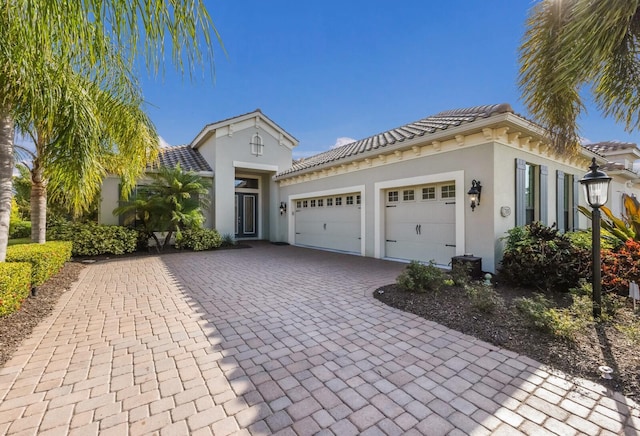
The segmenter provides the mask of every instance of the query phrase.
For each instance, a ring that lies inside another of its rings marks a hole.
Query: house
[[[305,159],[292,160],[292,151],[299,142],[259,110],[208,125],[186,146],[163,149],[159,164],[173,165],[177,162],[212,179],[212,208],[207,217],[207,226],[236,237],[262,239],[380,258],[431,261],[447,266],[453,256],[468,254],[481,257],[484,271],[496,272],[504,248],[501,239],[510,228],[537,220],[549,225],[554,223],[563,231],[587,227],[587,219],[578,213],[577,204],[587,205],[579,188],[579,181],[586,172],[593,157],[608,170],[613,179],[610,202],[619,211],[621,194],[640,194],[638,175],[632,165],[640,156],[635,144],[609,143],[592,144],[573,157],[558,156],[549,145],[541,127],[514,112],[507,103],[446,111]],[[118,203],[118,179],[106,179],[103,191],[100,218],[102,223],[115,224],[119,221],[109,213]],[[467,194],[473,185],[479,192],[477,201],[471,206]]]

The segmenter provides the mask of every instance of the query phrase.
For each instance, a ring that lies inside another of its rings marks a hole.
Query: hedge
[[[176,240],[176,247],[181,249],[186,248],[196,251],[208,250],[218,248],[222,245],[222,239],[218,231],[209,229],[198,228],[196,229],[189,229],[182,232],[180,236]]]
[[[31,286],[35,287],[39,286],[49,278],[58,273],[64,265],[71,257],[71,250],[72,244],[69,242],[58,241],[56,242],[48,242],[44,244],[27,244],[8,246],[7,251],[6,262],[29,262],[32,266]]]
[[[99,225],[95,223],[64,223],[53,226],[47,230],[47,236],[48,240],[69,241],[73,242],[72,254],[75,256],[92,256],[104,254],[110,254],[119,255],[132,252],[136,250],[138,235],[136,230],[121,226],[109,225]]]
[[[29,294],[31,286],[31,272],[32,268],[30,263],[26,262],[4,262],[0,264],[0,317],[10,314],[20,309],[23,302]]]

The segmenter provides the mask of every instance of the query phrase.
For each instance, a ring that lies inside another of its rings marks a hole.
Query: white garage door
[[[455,182],[451,182],[393,189],[389,189],[385,193],[386,200],[385,227],[385,257],[408,260],[433,261],[441,265],[448,265],[455,254]]]
[[[360,254],[361,250],[360,226],[361,206],[360,195],[356,193],[342,195],[317,197],[296,200],[295,223],[295,244],[304,246],[356,253]]]

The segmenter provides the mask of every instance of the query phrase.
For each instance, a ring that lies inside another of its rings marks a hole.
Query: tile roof
[[[149,170],[163,166],[164,167],[174,168],[178,162],[182,169],[187,171],[204,172],[210,172],[213,170],[203,157],[198,150],[192,148],[188,145],[183,145],[179,146],[176,146],[161,148],[158,156],[158,160],[149,166]]]
[[[341,146],[313,156],[294,161],[292,167],[279,173],[277,177],[336,161],[359,154],[383,148],[407,140],[445,130],[450,127],[457,127],[464,123],[471,123],[477,119],[484,118],[503,113],[513,113],[513,109],[508,103],[479,106],[468,108],[445,111],[379,134]]]
[[[591,151],[601,154],[605,154],[608,152],[627,149],[634,149],[638,146],[634,143],[615,141],[606,141],[602,142],[587,144],[583,144],[583,148],[584,147]]]

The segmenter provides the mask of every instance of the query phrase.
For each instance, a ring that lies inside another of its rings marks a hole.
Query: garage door
[[[386,200],[385,221],[385,257],[407,260],[433,261],[441,265],[448,265],[455,254],[455,182],[389,189],[385,193]]]
[[[295,225],[295,244],[304,246],[356,253],[361,254],[360,216],[361,198],[356,192],[345,195],[314,197],[296,200]]]

